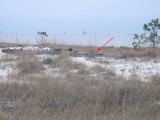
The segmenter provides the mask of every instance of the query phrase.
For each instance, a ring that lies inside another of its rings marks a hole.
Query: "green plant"
[[[40,32],[40,30],[37,34],[41,37],[41,42],[43,47],[44,43],[44,42],[46,38],[44,37],[48,37],[47,33],[45,32]]]
[[[144,24],[143,31],[144,29],[144,34],[140,34],[142,35],[135,34],[134,39],[138,40],[138,42],[133,42],[132,44],[134,47],[135,48],[142,46],[140,45],[150,44],[153,48],[154,49],[156,48],[154,47],[160,43],[160,37],[158,33],[159,29],[160,31],[160,26],[159,19],[153,19],[152,21],[147,24]]]

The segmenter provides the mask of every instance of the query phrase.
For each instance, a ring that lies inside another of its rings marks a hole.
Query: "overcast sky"
[[[126,34],[141,33],[143,32],[142,28],[144,23],[148,23],[151,19],[160,18],[160,0],[0,0],[0,31],[6,32],[8,33],[12,32],[17,33],[37,33],[37,31],[45,31],[48,33],[54,33],[61,34],[65,32],[71,34],[81,34],[84,29],[87,33],[98,34]]]

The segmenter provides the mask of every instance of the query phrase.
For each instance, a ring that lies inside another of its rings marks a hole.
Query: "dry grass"
[[[84,119],[88,120],[93,119],[107,119],[109,120],[114,119],[125,120],[123,119],[132,120],[149,120],[149,118],[157,120],[160,113],[160,106],[153,103],[160,99],[160,96],[156,96],[160,93],[160,84],[155,83],[153,82],[149,83],[145,83],[138,81],[133,80],[129,81],[122,82],[118,84],[114,82],[110,82],[109,84],[100,84],[98,81],[94,82],[86,76],[81,76],[77,77],[71,74],[65,79],[69,79],[73,78],[74,80],[67,83],[60,82],[59,83],[57,79],[48,77],[41,78],[38,84],[25,84],[21,85],[17,84],[2,84],[0,88],[0,94],[1,102],[0,104],[2,111],[11,115],[13,119],[18,120],[25,119],[29,120],[36,119],[40,120],[57,119],[61,120],[70,119],[75,119],[79,120]],[[12,119],[7,116],[3,116],[2,119],[10,119]],[[6,104],[10,102],[13,103],[13,107]]]
[[[65,54],[62,54],[60,55],[54,59],[53,58],[53,63],[50,65],[54,68],[60,68],[61,72],[63,72],[64,73],[69,71],[70,70],[79,70],[77,69],[81,70],[86,67],[84,64],[80,63],[73,62],[70,56]]]
[[[150,58],[159,57],[160,55],[160,51],[159,53],[160,49],[160,48],[156,48],[154,51],[153,48],[141,48],[136,50],[132,49],[120,50],[122,55],[126,56],[127,57],[152,57]]]
[[[160,100],[160,94],[159,96],[160,88],[160,80],[158,76],[154,76],[152,81],[147,83],[136,80],[135,79],[127,81],[120,77],[116,77],[114,73],[110,70],[106,70],[98,66],[91,68],[94,72],[99,71],[98,75],[104,76],[104,81],[100,81],[99,77],[94,77],[89,75],[89,73],[80,73],[78,72],[73,74],[70,70],[77,68],[78,70],[82,70],[78,64],[77,66],[71,61],[69,56],[60,56],[53,60],[53,64],[49,64],[58,67],[63,69],[67,69],[63,72],[67,75],[63,78],[52,77],[44,75],[34,76],[26,78],[26,80],[34,79],[35,82],[30,84],[26,83],[21,84],[17,83],[10,84],[6,83],[1,84],[0,91],[0,109],[2,112],[1,120],[31,120],[35,119],[40,120],[54,120],[52,119],[64,120],[68,119],[70,120],[74,119],[79,120],[83,119],[87,120],[94,119],[111,120],[115,119],[124,120],[158,120],[160,116],[160,106],[156,102]],[[25,60],[23,59],[28,55],[24,55],[21,59]],[[30,70],[32,68],[26,67]],[[30,61],[26,61],[29,63],[30,63]]]
[[[22,44],[12,43],[0,42],[0,48],[11,47],[26,46],[28,44]]]
[[[133,78],[127,81],[124,78],[116,76],[112,70],[105,69],[99,66],[96,66],[90,69],[83,64],[77,63],[72,61],[71,57],[67,55],[60,55],[55,58],[50,58],[44,59],[42,63],[37,59],[33,53],[19,54],[17,58],[18,63],[17,65],[21,74],[19,79],[24,79],[27,81],[35,81],[32,83],[28,83],[24,82],[23,84],[15,83],[10,84],[6,83],[0,83],[0,111],[2,111],[2,117],[0,117],[1,120],[67,120],[89,120],[93,119],[98,120],[159,120],[160,114],[160,105],[157,104],[160,100],[160,80],[159,76],[153,76],[150,82],[142,82]],[[43,74],[34,75],[33,73],[40,72],[43,68],[43,64],[48,65],[52,68],[59,68],[61,73],[66,75],[63,77],[56,77]],[[132,50],[129,48],[119,48],[127,51]],[[96,76],[92,76],[91,72],[92,73],[98,75]],[[117,48],[110,48],[116,50],[120,52]],[[77,72],[72,72],[72,70],[77,70]]]
[[[59,48],[63,50],[69,50],[67,49],[72,48],[74,52],[75,51],[87,52],[98,53],[103,53],[115,55],[120,54],[126,57],[153,57],[151,58],[155,57],[159,57],[160,55],[160,47],[156,47],[154,51],[152,47],[149,47],[139,48],[135,50],[134,48],[126,47],[117,47],[111,46],[105,47],[99,52],[97,51],[98,47],[92,46],[86,46],[70,45],[57,44],[49,43],[45,43],[44,46],[37,46],[40,47],[46,47],[55,48]],[[26,46],[28,44],[21,44],[5,43],[1,43],[1,46],[0,47],[10,47],[8,46],[16,47],[20,45],[22,46]]]
[[[98,65],[94,66],[90,69],[93,71],[97,73],[102,72],[106,71],[105,70],[105,69]]]
[[[136,50],[134,48],[124,47],[112,47],[114,46],[105,47],[99,52],[97,51],[98,47],[92,46],[86,46],[70,45],[57,44],[53,44],[49,43],[51,44],[45,44],[46,47],[57,48],[61,48],[63,50],[69,50],[67,49],[71,48],[75,51],[89,52],[98,53],[103,53],[116,55],[119,54],[123,55],[127,57],[155,57],[160,56],[160,48],[158,47],[155,48],[155,51],[152,50],[154,49],[150,47],[140,48]]]
[[[27,53],[25,54],[21,54],[23,55],[19,57],[18,60],[17,66],[19,69],[19,73],[21,74],[30,73],[41,72],[39,71],[43,70],[43,68],[42,63],[34,56],[35,55],[31,53]]]
[[[45,58],[43,61],[44,64],[52,64],[53,62],[53,60],[50,56],[49,58]]]

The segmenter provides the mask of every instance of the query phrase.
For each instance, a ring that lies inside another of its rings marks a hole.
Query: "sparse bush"
[[[90,69],[97,73],[102,72],[106,71],[105,70],[104,68],[98,65],[94,66]]]
[[[85,74],[85,69],[83,68],[84,69],[79,69],[78,72],[78,74]]]
[[[122,79],[117,78],[117,76],[114,71],[107,69],[103,74],[103,80],[106,81],[114,81],[115,82],[119,80],[124,80],[121,78]]]
[[[71,61],[68,55],[64,54],[62,54],[60,55],[54,59],[53,63],[53,67],[58,67],[56,68],[62,67],[66,67],[71,65]]]
[[[62,69],[61,70],[61,72],[67,72],[69,70],[76,70],[74,69],[79,70],[81,70],[85,68],[86,66],[84,64],[75,62],[73,61],[72,60],[70,56],[65,54],[61,54],[63,55],[59,55],[57,58],[53,59],[53,63],[52,66],[55,67]]]
[[[46,64],[52,64],[53,63],[53,59],[51,58],[47,58],[43,60],[43,63]]]
[[[159,84],[160,86],[160,75],[155,75],[151,77],[152,82],[156,84],[156,85]]]
[[[89,69],[88,71],[85,67],[80,67],[78,70],[78,74],[83,75],[85,75],[83,74],[89,75],[90,71],[89,73]]]
[[[42,64],[38,59],[34,58],[26,59],[23,58],[19,60],[17,64],[17,66],[19,69],[19,73],[23,74],[24,73],[32,73],[39,72],[44,69],[43,68]]]

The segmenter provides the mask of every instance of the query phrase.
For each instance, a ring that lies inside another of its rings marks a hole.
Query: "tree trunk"
[[[43,39],[44,39],[42,34],[42,47],[43,45]]]
[[[155,50],[155,41],[153,41],[153,46],[152,47],[154,52]]]

